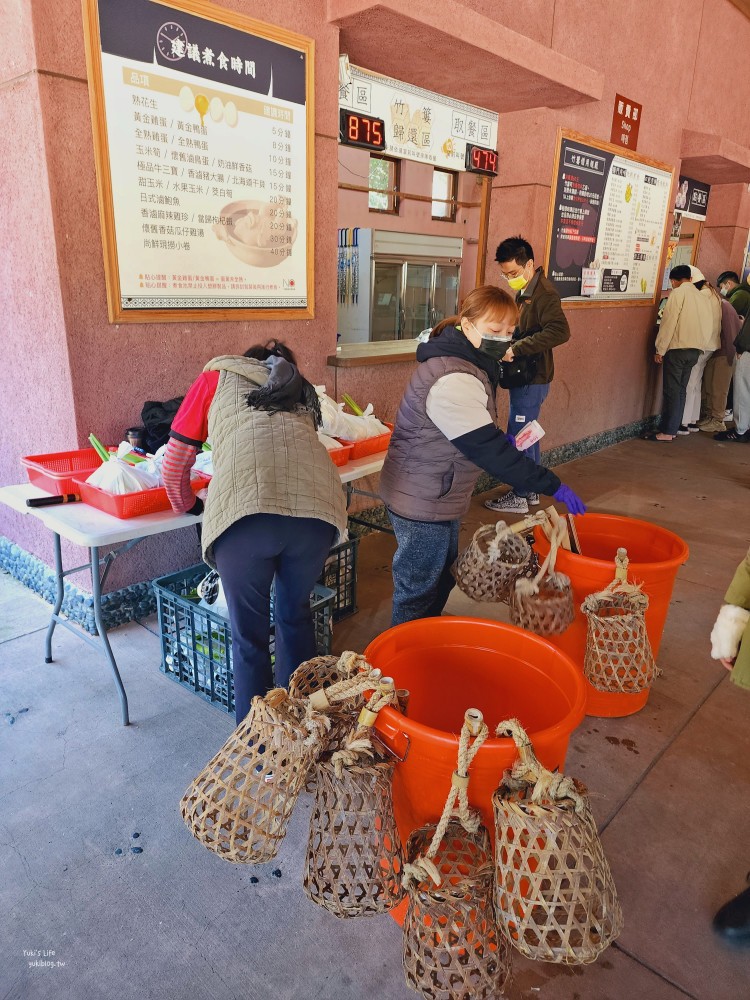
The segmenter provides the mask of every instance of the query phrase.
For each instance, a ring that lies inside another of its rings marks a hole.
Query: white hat
[[[691,273],[691,279],[693,283],[694,283],[706,280],[704,274],[696,267],[689,264]]]

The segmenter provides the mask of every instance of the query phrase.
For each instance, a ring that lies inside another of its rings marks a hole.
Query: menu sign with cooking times
[[[87,22],[87,51],[110,321],[121,322],[271,318],[310,318],[313,314],[312,204],[313,190],[312,41],[198,0],[184,0],[178,7],[147,0],[84,0]]]
[[[668,166],[624,153],[614,146],[571,133],[562,132],[559,139],[557,165],[553,181],[547,266],[548,275],[565,299],[632,301],[653,300],[658,290],[667,220],[670,211],[673,171]]]

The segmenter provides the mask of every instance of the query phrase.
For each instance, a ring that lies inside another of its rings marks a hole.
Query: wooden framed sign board
[[[313,40],[197,0],[167,3],[150,0],[83,0],[86,50],[110,322],[212,321],[270,318],[307,319],[313,316],[314,177]]]
[[[669,165],[648,159],[617,146],[572,132],[559,130],[551,192],[545,270],[565,302],[574,305],[594,301],[598,304],[654,304],[659,291],[663,257],[672,202],[674,171]]]

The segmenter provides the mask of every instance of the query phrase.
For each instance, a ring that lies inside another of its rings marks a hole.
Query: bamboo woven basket
[[[301,664],[293,673],[289,682],[289,693],[292,698],[301,700],[318,691],[325,690],[335,684],[352,676],[359,671],[362,665],[369,667],[363,657],[352,655],[347,661],[344,656],[317,656]],[[340,748],[365,701],[364,694],[332,706],[327,713],[331,726],[325,739],[323,749],[329,752]],[[314,784],[314,770],[310,772],[309,785]]]
[[[521,576],[515,581],[510,600],[510,619],[513,624],[543,636],[557,635],[565,631],[574,620],[573,592],[569,576],[554,571],[558,548],[562,541],[565,527],[555,512],[556,520],[553,525],[550,541],[550,551],[534,577]]]
[[[283,839],[292,810],[320,748],[319,744],[310,741],[310,732],[303,724],[304,709],[282,689],[276,689],[263,698],[257,697],[252,700],[250,712],[225,744],[188,788],[180,804],[181,815],[195,838],[224,859],[233,863],[262,863],[274,858]]]
[[[311,816],[303,882],[305,891],[309,898],[335,916],[342,918],[385,913],[397,906],[404,894],[401,884],[403,869],[402,849],[394,818],[391,786],[394,764],[390,762],[357,764],[344,768],[340,777],[336,776],[334,766],[330,759],[320,759],[316,767],[315,800]]]
[[[616,576],[612,583],[602,591],[588,596],[580,607],[587,620],[587,640],[584,663],[584,674],[595,689],[608,693],[636,694],[649,689],[658,673],[646,627],[645,615],[649,601],[638,585],[627,583],[627,553],[625,549],[619,549],[616,558]]]
[[[492,898],[493,863],[490,842],[486,831],[481,825],[475,834],[468,833],[458,821],[451,821],[433,859],[442,878],[439,888],[427,879],[409,887],[409,901],[403,928],[403,965],[407,985],[428,1000],[494,1000],[501,997],[510,980],[511,960],[509,944],[498,930],[494,918]],[[417,830],[408,840],[407,854],[412,861],[427,851],[437,828],[434,824]]]
[[[494,526],[485,524],[476,530],[469,545],[458,557],[452,568],[453,574],[460,589],[473,600],[481,602],[508,602],[514,580],[522,573],[531,560],[532,551],[525,538],[512,532],[501,520]]]
[[[622,930],[622,914],[615,887],[588,802],[572,780],[545,770],[536,760],[527,735],[518,727],[527,743],[520,745],[521,759],[505,777],[493,797],[495,824],[495,907],[498,921],[513,946],[529,959],[564,964],[591,964]]]
[[[510,619],[512,624],[543,636],[559,635],[566,630],[574,620],[575,616],[571,583],[569,577],[561,573],[552,573],[542,577],[536,590],[524,589],[523,584],[534,583],[526,578],[518,580],[510,601]]]

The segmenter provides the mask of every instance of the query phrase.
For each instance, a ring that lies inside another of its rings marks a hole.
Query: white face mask
[[[728,288],[724,287],[720,287],[720,294],[724,297],[726,297],[728,293]]]

